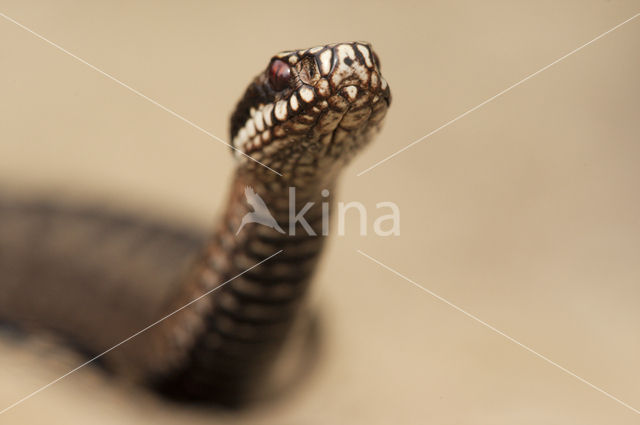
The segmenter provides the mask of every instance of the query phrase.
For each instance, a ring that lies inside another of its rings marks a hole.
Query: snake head
[[[320,173],[337,171],[363,146],[368,142],[380,127],[391,101],[390,88],[381,74],[379,59],[369,43],[353,42],[326,45],[300,50],[282,52],[271,58],[266,69],[255,78],[246,90],[231,119],[231,136],[233,147],[237,149],[236,155],[244,165],[253,169],[261,166],[245,156],[249,156],[291,178],[312,178]]]

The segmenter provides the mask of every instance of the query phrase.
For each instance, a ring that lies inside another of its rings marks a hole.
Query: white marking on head
[[[307,103],[311,103],[314,99],[314,95],[313,90],[309,87],[305,85],[306,86],[302,86],[299,90],[299,94],[302,100]]]
[[[254,118],[254,123],[257,130],[257,131],[261,131],[260,132],[264,130],[264,126],[263,115],[261,110],[260,110],[255,113]]]
[[[356,57],[352,45],[348,44],[342,44],[337,47],[337,49],[338,57],[340,61],[344,61],[344,59],[348,57],[354,61]]]
[[[323,76],[328,74],[331,70],[332,63],[333,59],[333,53],[331,49],[328,49],[322,53],[319,57],[320,65],[320,69],[321,73]]]
[[[356,47],[360,52],[364,58],[365,62],[365,64],[368,68],[372,68],[373,67],[373,63],[371,57],[369,48],[365,45],[361,44],[358,43]]]
[[[293,111],[297,111],[299,106],[298,100],[296,95],[294,94],[292,94],[289,101],[291,108]]]
[[[275,110],[275,117],[280,121],[284,121],[287,117],[287,103],[285,100],[281,100],[276,103]]]
[[[309,53],[314,54],[320,51],[325,47],[323,46],[317,46],[308,50]]]
[[[370,84],[371,86],[374,90],[378,88],[379,82],[378,74],[376,72],[372,72],[371,77],[371,82]]]
[[[338,57],[336,67],[333,72],[331,78],[332,85],[337,88],[341,81],[352,73],[356,63],[356,59],[355,52],[350,44],[341,44],[336,47],[336,53]]]
[[[256,135],[256,130],[254,122],[254,120],[250,118],[247,122],[246,126],[247,133],[249,137],[252,137]]]
[[[273,125],[272,120],[272,116],[271,114],[274,107],[274,105],[272,104],[266,104],[263,110],[264,120],[267,126],[270,127]]]
[[[266,129],[261,135],[261,137],[262,141],[266,143],[267,142],[270,140],[271,134],[269,129]]]
[[[319,95],[323,97],[328,97],[330,94],[330,89],[329,84],[327,80],[323,78],[316,83],[316,88],[318,92]]]
[[[352,85],[344,88],[345,93],[346,93],[348,98],[352,101],[356,99],[358,92],[358,88]]]

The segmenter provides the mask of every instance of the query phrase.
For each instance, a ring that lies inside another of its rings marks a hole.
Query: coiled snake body
[[[353,42],[280,53],[272,58],[267,68],[251,82],[231,118],[231,138],[238,164],[231,186],[228,204],[211,238],[207,242],[190,232],[92,210],[72,210],[41,204],[0,200],[0,320],[26,328],[53,331],[88,353],[100,353],[165,316],[172,314],[101,358],[108,368],[133,376],[165,393],[181,398],[237,403],[250,397],[271,368],[297,316],[322,249],[322,205],[328,203],[343,166],[378,132],[390,102],[390,91],[380,72],[379,62],[369,43]],[[244,194],[249,186],[266,204],[280,228],[248,224],[238,232],[243,216],[253,211]],[[291,220],[290,201],[296,214],[312,203],[301,220]],[[184,308],[188,303],[215,288],[213,292]],[[290,197],[291,188],[295,188],[295,200]]]

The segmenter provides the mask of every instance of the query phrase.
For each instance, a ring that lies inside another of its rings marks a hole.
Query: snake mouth
[[[379,60],[368,43],[354,42],[327,45],[301,50],[281,52],[272,58],[265,72],[259,74],[249,86],[232,117],[231,124],[232,146],[238,150],[236,157],[247,161],[246,154],[256,160],[286,167],[288,155],[303,150],[319,154],[331,154],[334,158],[340,155],[335,145],[351,142],[343,151],[351,151],[369,138],[370,129],[378,128],[391,102],[391,94],[388,84],[381,74]]]

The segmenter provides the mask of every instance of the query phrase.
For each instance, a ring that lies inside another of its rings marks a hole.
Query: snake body
[[[141,329],[147,329],[101,358],[107,367],[137,379],[169,395],[180,398],[235,403],[248,399],[265,382],[303,307],[305,296],[323,247],[323,221],[340,173],[348,162],[378,132],[390,103],[390,89],[381,75],[378,58],[368,43],[352,42],[278,53],[249,85],[231,117],[231,138],[237,163],[226,207],[211,237],[206,241],[191,230],[177,229],[93,210],[71,210],[26,202],[0,201],[0,320],[27,328],[54,331],[88,353],[101,353]],[[249,223],[238,232],[244,216],[254,211],[246,195],[248,187],[263,200],[278,224],[275,228]],[[304,221],[294,216],[303,210]]]

